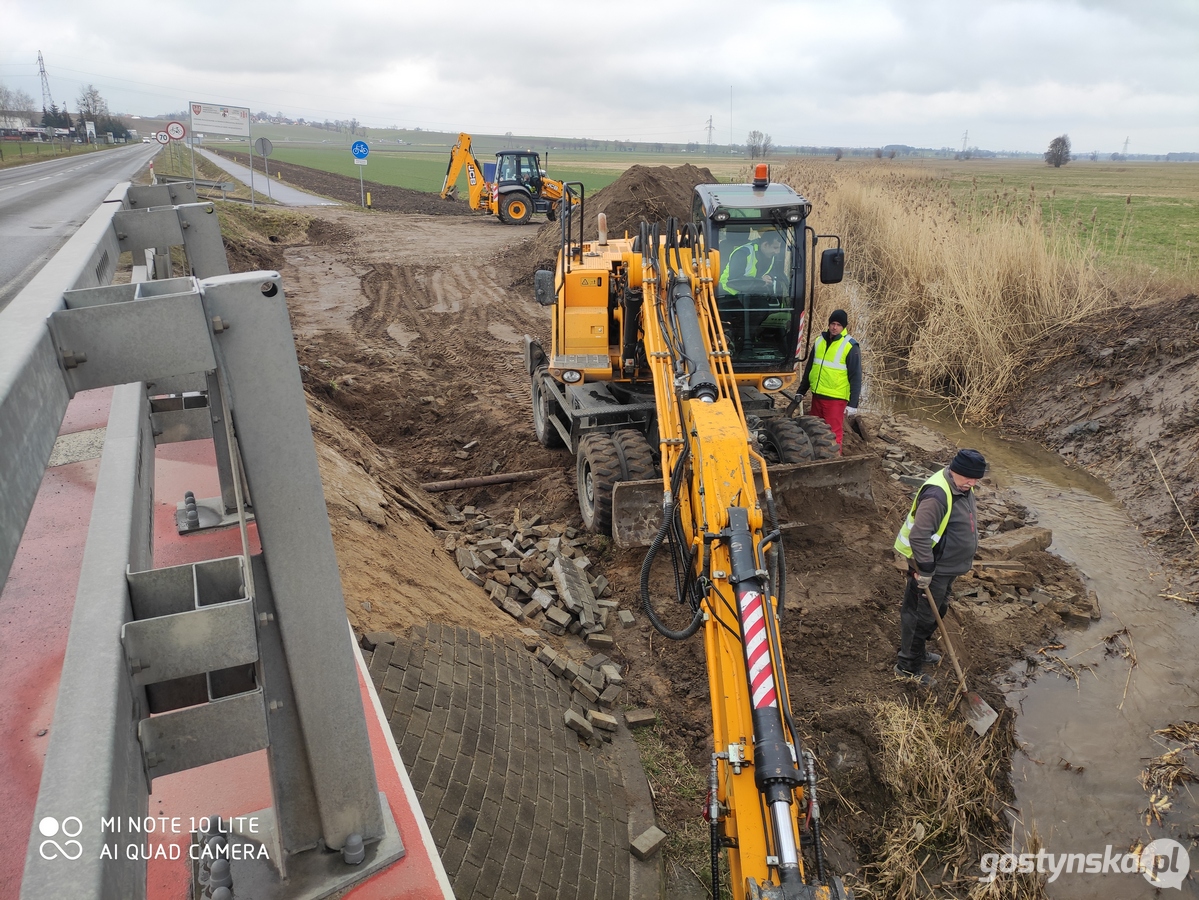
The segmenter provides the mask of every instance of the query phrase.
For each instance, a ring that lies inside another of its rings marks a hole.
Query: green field
[[[1047,228],[1070,229],[1109,262],[1132,261],[1166,273],[1193,276],[1199,274],[1199,164],[1182,162],[1092,162],[1083,158],[1056,169],[1036,161],[976,160],[925,165],[938,177],[945,178],[958,203],[974,203],[977,209],[1007,199],[1026,203],[1033,197],[1040,205]]]
[[[1039,203],[1047,230],[1068,229],[1110,264],[1130,263],[1190,279],[1199,277],[1199,163],[1119,162],[1077,159],[1057,170],[1037,160],[977,159],[958,161],[922,159],[876,161],[786,156],[774,156],[769,161],[776,165],[797,159],[833,166],[841,179],[861,168],[893,167],[897,172],[936,179],[960,206],[973,204],[976,209],[1001,204]],[[562,181],[582,181],[589,195],[613,182],[627,167],[692,164],[710,169],[719,181],[745,179],[749,160],[723,153],[616,151],[614,143],[520,135],[474,135],[474,150],[481,162],[492,160],[497,150],[530,148],[541,152],[548,175]],[[367,129],[365,137],[372,149],[364,175],[368,181],[431,192],[439,191],[457,134],[395,129]],[[359,173],[348,148],[359,136],[310,126],[255,125],[251,136],[269,138],[274,144],[273,159],[355,177]],[[247,143],[210,137],[204,146],[247,151]],[[464,175],[459,180],[460,194],[466,192]]]
[[[52,144],[47,142],[3,141],[0,145],[0,169],[55,158],[79,155],[113,149],[127,145],[105,144],[90,145],[56,142]]]

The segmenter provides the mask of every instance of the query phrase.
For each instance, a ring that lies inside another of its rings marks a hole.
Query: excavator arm
[[[483,170],[472,150],[470,134],[460,133],[458,141],[452,149],[446,175],[440,193],[442,199],[456,197],[457,182],[461,174],[465,171],[468,184],[468,201],[471,209],[476,210],[484,208],[491,212],[489,187],[483,176]]]
[[[650,620],[667,636],[679,640],[703,628],[712,708],[714,745],[707,816],[713,830],[713,847],[726,846],[734,897],[773,900],[841,900],[848,896],[839,878],[826,876],[820,844],[814,758],[801,744],[792,719],[777,611],[779,591],[786,578],[767,465],[752,446],[714,296],[714,270],[697,231],[670,220],[663,235],[643,223],[638,252],[625,253],[630,287],[642,289],[641,330],[654,381],[663,474],[663,519],[642,569],[642,595]],[[650,602],[648,576],[654,557],[667,543],[687,561],[688,576],[680,599],[691,607],[692,624],[678,632],[664,626]],[[815,872],[805,871],[800,834],[814,845]],[[755,475],[764,483],[759,495]]]

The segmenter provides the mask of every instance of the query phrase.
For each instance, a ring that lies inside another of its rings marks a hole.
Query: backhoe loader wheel
[[[821,418],[814,416],[799,416],[795,420],[806,433],[811,444],[814,459],[820,460],[837,458],[840,454],[836,439],[827,423]]]
[[[503,219],[510,224],[523,225],[531,220],[533,209],[531,201],[527,195],[520,193],[511,193],[502,197],[500,205],[500,214]]]
[[[538,442],[547,449],[555,449],[565,446],[561,436],[551,420],[554,401],[551,394],[544,386],[544,379],[550,378],[544,369],[539,369],[531,376],[531,395],[534,429]]]
[[[599,534],[612,535],[612,495],[615,484],[620,481],[644,480],[656,477],[651,448],[643,434],[634,430],[622,430],[612,434],[592,433],[584,437],[580,443],[577,462],[577,484],[581,515],[585,529]]]
[[[781,463],[785,464],[807,462],[814,459],[813,448],[806,431],[795,420],[787,418],[772,418],[763,421],[760,436],[761,445],[768,462]]]

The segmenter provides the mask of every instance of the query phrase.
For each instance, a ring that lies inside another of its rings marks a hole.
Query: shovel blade
[[[976,693],[968,692],[965,696],[960,708],[966,721],[978,735],[983,736],[998,718],[998,713]]]

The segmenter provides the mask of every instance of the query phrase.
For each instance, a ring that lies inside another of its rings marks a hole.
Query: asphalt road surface
[[[134,144],[107,151],[72,155],[0,170],[0,309],[4,308],[103,201],[117,183],[128,180],[145,165],[158,149],[158,145]]]

